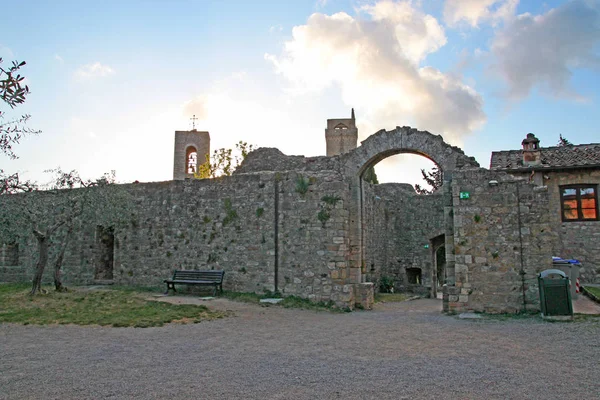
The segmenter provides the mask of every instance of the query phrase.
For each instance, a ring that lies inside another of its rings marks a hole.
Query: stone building
[[[251,153],[232,177],[200,180],[187,178],[191,173],[180,167],[190,165],[190,147],[201,153],[205,142],[189,142],[185,133],[176,136],[173,181],[122,185],[134,197],[137,214],[127,227],[118,229],[81,225],[76,238],[68,247],[64,265],[64,281],[83,284],[109,280],[119,284],[158,285],[176,269],[225,269],[225,290],[257,292],[274,291],[318,301],[332,301],[342,307],[370,307],[382,276],[393,281],[397,289],[433,295],[442,290],[444,309],[449,312],[465,311],[510,312],[539,309],[536,276],[541,271],[552,267],[552,255],[581,259],[584,264],[584,281],[599,281],[597,189],[600,171],[596,157],[583,160],[583,154],[598,154],[598,144],[544,149],[529,139],[524,150],[493,153],[491,169],[480,168],[478,163],[458,148],[445,143],[441,136],[406,127],[379,131],[357,145],[354,114],[350,119],[327,120],[326,136],[328,157],[286,156],[276,149],[261,148]],[[433,160],[443,172],[443,187],[431,195],[417,195],[409,184],[370,184],[361,177],[385,157],[402,153],[416,153]],[[0,281],[27,280],[32,274],[35,250],[31,239],[25,238],[3,249],[0,260]],[[568,165],[556,162],[559,152]]]
[[[491,154],[490,170],[503,171],[526,180],[539,187],[546,187],[548,191],[553,228],[559,236],[552,253],[563,257],[577,259],[583,263],[580,271],[581,281],[588,283],[596,283],[600,281],[600,227],[598,207],[598,187],[600,183],[600,144],[566,145],[540,148],[540,141],[530,132],[523,141],[521,150],[499,151]]]

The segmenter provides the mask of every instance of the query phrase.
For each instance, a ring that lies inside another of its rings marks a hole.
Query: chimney
[[[541,154],[539,148],[539,139],[537,139],[533,133],[528,133],[526,137],[522,142],[523,164],[525,166],[536,166],[541,165]]]

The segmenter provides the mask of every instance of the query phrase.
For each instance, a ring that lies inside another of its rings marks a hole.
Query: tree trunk
[[[61,274],[61,269],[64,258],[65,252],[73,231],[73,227],[74,226],[70,225],[61,244],[60,250],[55,262],[54,269],[54,278],[55,290],[59,292],[66,290],[66,288],[62,285]]]
[[[36,230],[34,234],[37,240],[38,246],[38,261],[36,265],[36,271],[33,280],[32,290],[31,290],[30,294],[33,295],[40,291],[41,291],[41,284],[43,273],[47,263],[48,259],[48,237],[40,232]]]

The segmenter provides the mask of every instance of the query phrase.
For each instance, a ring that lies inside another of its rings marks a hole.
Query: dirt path
[[[102,398],[177,399],[203,398],[238,399],[427,399],[435,397],[459,399],[530,399],[589,398],[592,393],[600,393],[600,373],[597,368],[600,355],[600,318],[574,323],[550,323],[533,319],[483,320],[465,320],[440,314],[441,302],[434,300],[379,304],[375,310],[340,314],[260,306],[217,299],[205,303],[209,307],[236,312],[234,317],[189,325],[170,325],[160,328],[109,328],[105,327],[0,325],[0,399],[98,399]],[[196,302],[196,298],[172,296],[167,301]]]

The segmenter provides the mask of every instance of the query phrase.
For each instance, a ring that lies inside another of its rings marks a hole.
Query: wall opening
[[[435,162],[424,156],[418,154],[406,153],[391,155],[372,166],[378,178],[379,183],[407,183],[413,186],[418,185],[425,190],[430,191],[434,189],[423,177],[424,174],[436,183],[437,187],[441,187],[443,180],[443,173],[439,167]],[[432,176],[436,171],[440,171],[436,176]]]
[[[19,247],[18,243],[11,243],[9,244],[3,244],[1,249],[0,258],[0,265],[5,266],[19,266]]]
[[[397,149],[386,153],[387,159],[380,154],[367,163],[361,176],[361,234],[363,254],[362,271],[364,281],[379,282],[393,280],[395,291],[415,293],[437,297],[438,276],[435,250],[444,244],[445,232],[444,206],[442,189],[443,181],[443,172],[437,164],[426,156],[414,152]],[[437,185],[433,187],[423,179],[423,174],[429,177],[432,170],[440,171]],[[421,191],[416,190],[416,185],[420,187]]]
[[[443,246],[438,247],[435,253],[436,277],[437,285],[437,289],[440,290],[443,285],[447,283],[446,268],[446,264],[445,245],[441,245]]]
[[[421,268],[406,268],[407,283],[410,284],[418,285],[422,285],[422,272]]]
[[[197,149],[193,146],[191,146],[186,149],[186,173],[189,174],[193,174],[197,172],[198,158]]]
[[[114,246],[115,242],[114,233],[114,228],[110,227],[97,226],[96,231],[96,242],[95,246],[96,254],[95,271],[94,280],[113,280],[114,258]]]

